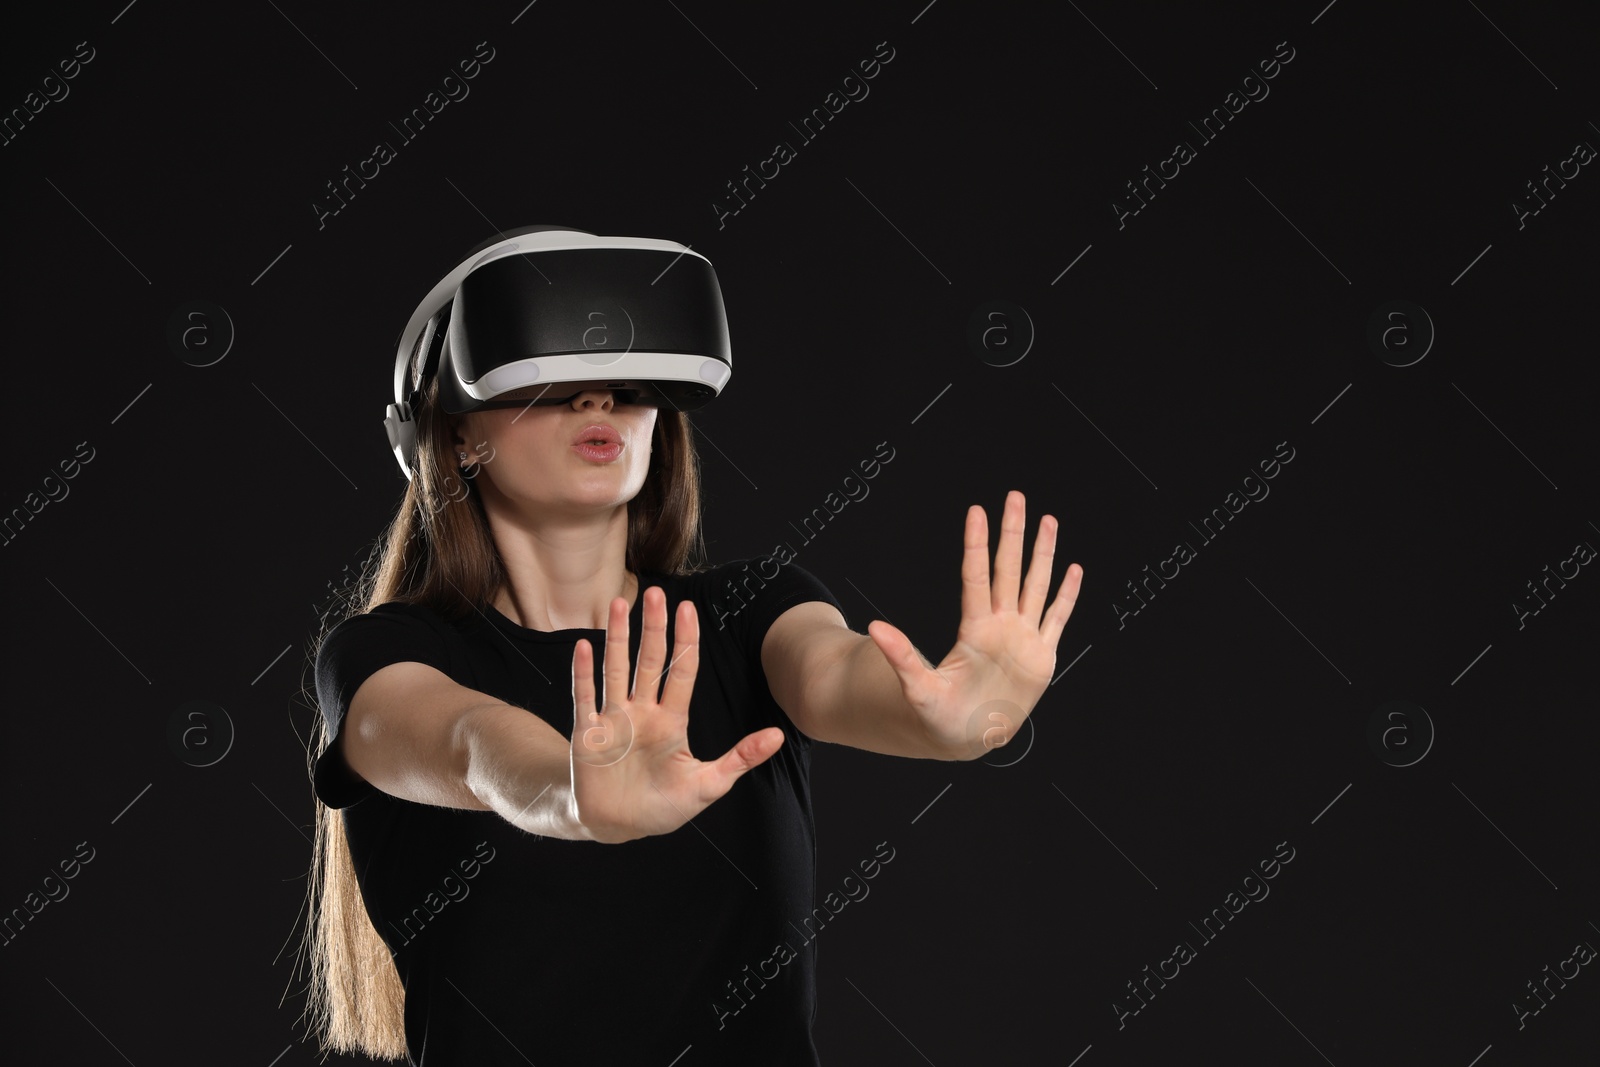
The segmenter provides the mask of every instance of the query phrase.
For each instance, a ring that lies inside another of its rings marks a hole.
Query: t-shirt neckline
[[[542,631],[521,626],[513,621],[490,602],[485,605],[485,612],[493,624],[502,631],[514,637],[537,642],[561,642],[574,641],[578,638],[606,634],[606,629],[582,628],[566,628],[554,631]],[[638,591],[629,613],[629,624],[630,632],[638,629],[642,620],[642,602],[644,590],[653,585],[665,585],[664,576],[655,571],[641,570],[638,574],[639,582]]]

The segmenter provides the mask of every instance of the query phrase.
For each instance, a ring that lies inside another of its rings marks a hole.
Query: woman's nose
[[[604,404],[610,404],[615,403],[614,390],[607,388],[592,388],[581,391],[574,397],[573,402],[575,406],[582,406],[592,400]]]

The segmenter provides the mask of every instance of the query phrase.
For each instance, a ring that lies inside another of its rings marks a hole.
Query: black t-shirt
[[[637,665],[645,588],[660,584],[667,596],[668,658],[673,654],[677,605],[692,598],[701,626],[699,668],[689,707],[688,743],[696,759],[714,760],[749,733],[776,724],[786,736],[777,753],[739,778],[729,792],[678,830],[616,845],[542,837],[518,829],[494,812],[437,807],[394,798],[354,775],[332,742],[315,763],[316,795],[341,814],[366,910],[388,946],[405,989],[405,1033],[415,1067],[462,1067],[654,1064],[687,1067],[727,1064],[811,1067],[819,1063],[811,1031],[815,1013],[815,935],[827,913],[808,923],[815,906],[815,836],[809,786],[810,742],[769,694],[760,658],[762,639],[777,616],[804,600],[840,603],[815,575],[770,557],[730,562],[686,577],[643,571],[629,619],[629,683]],[[540,631],[519,627],[490,604],[455,624],[423,606],[391,602],[339,622],[323,640],[314,669],[319,700],[334,742],[350,698],[369,675],[392,662],[415,661],[435,667],[460,684],[531,711],[570,739],[573,725],[572,664],[576,639],[591,641],[598,701],[603,691],[604,630]]]

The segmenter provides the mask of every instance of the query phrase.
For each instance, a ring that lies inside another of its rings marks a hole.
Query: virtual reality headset
[[[508,230],[468,251],[416,308],[398,339],[394,376],[394,402],[386,407],[385,426],[390,445],[408,480],[414,476],[417,443],[415,418],[422,389],[437,376],[440,407],[449,415],[500,407],[565,404],[587,389],[613,389],[619,402],[649,404],[689,412],[718,396],[731,377],[731,357],[725,312],[716,275],[708,259],[684,245],[664,240],[599,235],[558,225],[534,225]]]

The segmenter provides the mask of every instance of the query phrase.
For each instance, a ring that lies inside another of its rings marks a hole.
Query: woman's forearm
[[[475,707],[463,715],[461,727],[468,751],[467,786],[483,803],[518,828],[537,835],[572,840],[592,840],[578,818],[572,785],[570,742],[538,715],[508,704],[498,703]]]
[[[830,721],[828,741],[882,754],[913,758],[951,760],[967,758],[943,748],[930,736],[920,717],[905,699],[897,673],[870,636],[864,635],[837,663],[832,684],[821,688],[835,695],[823,698],[833,705],[818,712]],[[931,668],[932,664],[918,652],[918,656]]]

